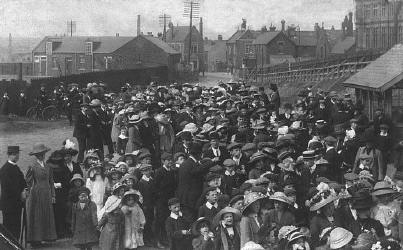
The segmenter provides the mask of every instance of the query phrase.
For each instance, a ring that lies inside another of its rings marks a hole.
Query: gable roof
[[[346,37],[344,40],[340,41],[334,45],[334,46],[331,51],[332,54],[343,54],[354,46],[355,46],[356,42],[355,41],[355,37]]]
[[[403,44],[398,44],[393,47],[387,52],[374,61],[344,82],[343,85],[350,87],[363,89],[367,89],[384,92],[385,91],[397,83],[403,80]]]
[[[177,42],[183,42],[189,34],[189,26],[173,26],[173,27],[168,29],[166,35],[166,40],[168,43]],[[196,32],[199,33],[199,32],[195,26],[192,26],[192,32]]]
[[[278,31],[269,31],[267,32],[261,33],[253,42],[254,45],[265,45],[269,43],[270,42],[282,32]]]
[[[156,37],[150,36],[141,35],[139,36],[149,41],[164,51],[165,53],[170,54],[182,54],[178,51],[177,51],[170,46],[166,43],[160,39]]]
[[[260,31],[250,30],[238,30],[228,39],[227,44],[235,43],[237,40],[242,39],[248,39],[244,37],[245,35],[249,34],[251,35],[251,39],[254,39],[258,37],[261,33]]]
[[[45,52],[45,46],[46,42],[54,42],[53,53],[85,53],[85,42],[94,42],[93,49],[93,53],[111,53],[115,51],[133,39],[135,37],[128,37],[106,36],[101,36],[97,37],[91,36],[78,36],[74,37],[46,37],[34,48],[34,52]]]
[[[315,46],[316,48],[317,43],[316,32],[314,31],[297,31],[295,36],[290,38],[295,42],[295,44],[298,46],[308,46],[312,47]]]

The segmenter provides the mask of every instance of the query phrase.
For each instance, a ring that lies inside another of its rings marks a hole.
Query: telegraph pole
[[[165,14],[160,15],[159,18],[159,22],[160,26],[164,27],[163,28],[163,41],[166,42],[166,30],[167,22],[168,24],[171,20],[171,16],[164,13]]]
[[[68,21],[67,22],[67,34],[70,34],[71,37],[74,35],[72,34],[76,32],[76,22],[72,20]]]
[[[184,3],[184,15],[185,17],[189,17],[190,21],[189,28],[189,50],[188,54],[187,63],[190,64],[190,60],[192,49],[192,22],[193,18],[199,18],[200,14],[200,5],[199,0],[185,0]]]

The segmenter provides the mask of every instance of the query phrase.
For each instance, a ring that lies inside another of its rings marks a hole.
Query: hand
[[[27,191],[27,189],[24,189],[21,194],[21,198],[20,196],[22,202],[26,202],[25,201],[27,198],[27,194],[28,196]]]
[[[55,204],[56,202],[56,198],[54,197],[52,197],[52,204]]]
[[[219,157],[215,157],[211,160],[214,162],[218,162],[219,161]]]
[[[187,234],[187,230],[181,230],[181,232],[184,236],[185,235]]]

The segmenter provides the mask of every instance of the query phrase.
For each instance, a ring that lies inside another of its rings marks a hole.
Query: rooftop
[[[343,54],[350,49],[355,45],[355,37],[347,37],[343,40],[342,40],[335,44],[331,51],[332,54]]]
[[[253,42],[254,45],[263,45],[267,44],[272,40],[278,35],[282,32],[278,31],[269,31],[267,32],[261,33],[261,34],[257,36],[257,37]]]
[[[393,47],[387,52],[374,61],[357,73],[351,77],[344,81],[343,86],[371,90],[383,92],[390,88],[397,83],[403,80],[403,44],[398,44]]]
[[[140,35],[144,38],[151,42],[158,47],[168,54],[179,54],[181,53],[177,51],[170,46],[166,43],[160,39],[156,37],[150,36]]]

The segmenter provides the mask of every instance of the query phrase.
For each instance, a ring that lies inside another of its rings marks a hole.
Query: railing
[[[321,81],[325,79],[334,79],[338,78],[355,73],[366,66],[371,62],[369,60],[364,62],[348,62],[335,65],[329,65],[329,66],[306,69],[291,70],[282,72],[268,73],[257,73],[256,76],[257,81],[262,80],[263,78],[263,82],[268,82],[277,83],[285,81],[291,82],[294,81]]]

